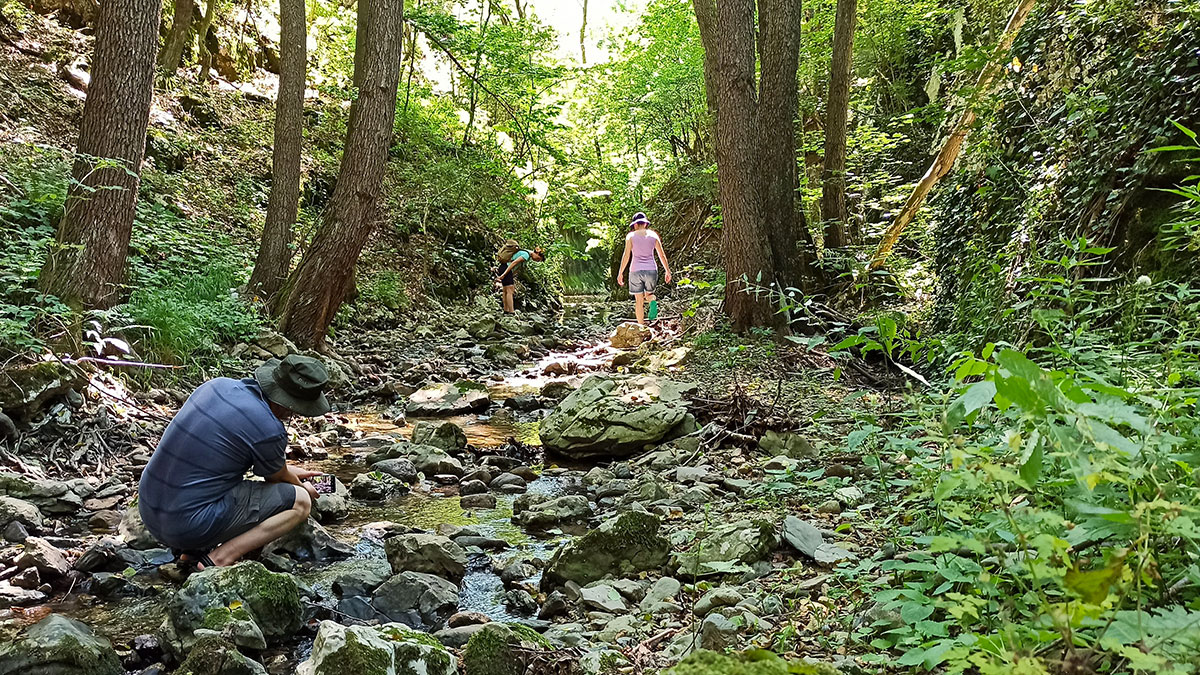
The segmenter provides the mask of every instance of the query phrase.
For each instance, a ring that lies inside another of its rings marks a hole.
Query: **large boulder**
[[[457,659],[433,637],[398,624],[390,623],[375,627],[361,626],[344,626],[331,621],[322,621],[319,627],[310,658],[299,665],[296,675],[457,675]]]
[[[567,542],[553,554],[543,575],[542,586],[546,591],[571,581],[583,586],[611,574],[619,578],[633,577],[642,572],[655,570],[665,565],[669,559],[670,543],[660,532],[661,523],[657,517],[647,513],[629,511],[609,520],[580,538]]]
[[[374,591],[371,602],[372,607],[387,619],[424,629],[437,630],[443,627],[448,618],[457,611],[459,589],[453,584],[438,576],[413,572],[401,572],[385,582]]]
[[[432,476],[445,474],[459,476],[464,475],[464,469],[461,462],[438,448],[422,445],[412,446],[413,454],[411,459],[416,469],[422,472],[427,476]]]
[[[262,665],[240,653],[235,645],[218,636],[207,636],[198,641],[174,675],[267,675],[267,671]]]
[[[238,646],[263,650],[269,641],[279,640],[296,632],[302,625],[302,609],[298,585],[290,575],[270,572],[258,561],[245,561],[231,567],[209,568],[191,575],[180,590],[168,601],[162,630],[169,646],[177,653],[187,652],[202,636],[220,633]]]
[[[468,558],[463,548],[446,537],[433,534],[418,533],[394,536],[385,541],[385,549],[387,557],[395,573],[409,571],[435,575],[458,582],[463,579]]]
[[[529,628],[518,624],[489,623],[474,633],[470,638],[463,652],[463,662],[466,675],[523,675],[530,671],[530,660],[536,657],[539,651],[551,649],[551,645],[547,639]]]
[[[18,522],[32,531],[39,531],[43,524],[43,517],[38,508],[29,502],[18,498],[6,496],[0,496],[0,532],[11,522]]]
[[[57,361],[53,360],[7,367],[0,374],[0,412],[5,412],[16,418],[24,418],[33,415],[48,401],[73,389],[78,389],[86,385],[86,379],[78,372]]]
[[[58,615],[52,614],[22,631],[13,641],[0,641],[0,673],[8,674],[47,675],[122,675],[124,671],[117,655],[108,641],[95,635],[91,629],[81,622]]]
[[[587,498],[579,495],[568,495],[538,503],[523,509],[511,518],[513,522],[524,527],[532,529],[547,529],[567,524],[585,523],[592,515],[592,510],[589,505]]]
[[[0,494],[24,500],[38,507],[43,514],[71,514],[81,508],[84,500],[95,492],[86,479],[79,478],[65,481],[39,480],[7,471],[0,471]]]
[[[351,557],[354,553],[354,547],[335,538],[323,527],[310,517],[306,522],[298,526],[282,537],[271,542],[263,548],[263,555],[285,555],[297,561],[307,561],[326,562],[340,560]]]
[[[491,398],[485,385],[469,381],[460,381],[455,383],[440,383],[425,387],[410,395],[406,409],[408,414],[414,416],[451,416],[484,411],[491,405]]]
[[[681,573],[700,576],[727,573],[739,570],[752,563],[766,559],[778,544],[773,525],[765,521],[750,521],[746,520],[718,526],[699,534],[690,551],[675,554],[675,561]]]
[[[437,422],[421,420],[416,422],[412,434],[412,442],[416,444],[432,446],[449,453],[459,452],[467,447],[467,437],[462,428],[452,422],[446,421]]]
[[[541,424],[540,436],[544,449],[573,459],[622,458],[639,452],[672,436],[678,426],[690,424],[686,398],[696,386],[650,377],[611,376],[594,376],[587,379],[578,390],[567,396]]]

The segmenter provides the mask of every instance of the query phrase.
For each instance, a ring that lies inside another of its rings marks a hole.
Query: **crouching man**
[[[291,355],[281,361],[273,359],[255,371],[255,377],[239,380],[220,377],[198,386],[170,423],[140,478],[138,508],[147,529],[163,543],[175,549],[185,562],[198,563],[198,568],[232,565],[247,553],[277,539],[307,520],[317,493],[305,480],[319,474],[287,465],[285,455],[288,436],[283,421],[296,414],[315,418],[331,410],[324,393],[328,378],[325,368],[317,359]],[[250,470],[265,480],[246,480],[245,473]]]

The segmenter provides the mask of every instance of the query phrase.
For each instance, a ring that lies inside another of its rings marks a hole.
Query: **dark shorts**
[[[497,267],[496,272],[497,275],[502,275],[502,286],[506,287],[515,286],[515,277],[513,271],[504,272],[508,268],[508,264],[503,263]]]
[[[653,293],[656,289],[658,277],[658,271],[657,270],[643,270],[631,271],[629,279],[629,291],[633,294]]]
[[[296,498],[296,487],[290,483],[273,483],[244,480],[227,493],[232,499],[232,505],[221,521],[215,534],[204,539],[175,540],[171,537],[165,538],[152,531],[163,543],[174,548],[189,551],[208,551],[251,529],[268,518],[292,508]]]

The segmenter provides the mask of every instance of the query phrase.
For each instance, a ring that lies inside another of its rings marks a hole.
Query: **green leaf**
[[[900,614],[902,619],[907,623],[912,624],[925,619],[934,613],[934,607],[931,605],[922,604],[914,602],[907,602],[900,606]]]
[[[1019,474],[1028,487],[1032,489],[1036,486],[1041,474],[1043,466],[1043,451],[1041,442],[1035,441],[1032,445],[1028,456],[1020,468]]]
[[[996,392],[996,383],[992,381],[983,381],[970,385],[958,399],[954,401],[946,411],[946,423],[947,431],[951,431],[969,416],[991,402]]]
[[[1095,570],[1081,571],[1077,567],[1067,571],[1064,577],[1064,585],[1089,604],[1098,605],[1106,599],[1112,586],[1121,576],[1125,562],[1125,554],[1111,560],[1106,567]]]

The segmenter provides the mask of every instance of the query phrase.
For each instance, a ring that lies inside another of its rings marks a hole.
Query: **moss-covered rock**
[[[209,635],[197,641],[175,675],[267,675],[262,665],[240,653],[234,645],[224,638]]]
[[[773,523],[765,521],[740,521],[715,527],[699,535],[689,551],[676,554],[675,561],[681,573],[702,576],[729,572],[732,565],[753,563],[767,558],[778,544]]]
[[[203,629],[226,637],[238,646],[262,650],[269,641],[277,640],[295,633],[302,626],[302,610],[298,586],[290,575],[269,572],[260,562],[246,561],[231,567],[212,568],[193,574],[167,604],[167,615],[163,625],[164,640],[177,654],[189,651],[198,638],[195,631]]]
[[[124,671],[116,654],[108,641],[95,635],[91,629],[81,622],[58,615],[51,615],[24,630],[14,641],[0,644],[0,673],[43,673],[49,675],[121,675]]]
[[[440,642],[428,635],[399,624],[391,623],[376,627],[360,626],[343,626],[331,621],[324,621],[320,625],[310,658],[299,666],[296,675],[456,675],[457,661]]]
[[[512,624],[490,623],[471,636],[463,653],[463,662],[466,675],[523,675],[526,671],[525,655],[531,651],[552,649],[550,642],[535,631],[523,625]]]
[[[763,650],[752,651],[739,654],[727,655],[702,650],[694,653],[668,671],[666,675],[841,675],[838,670],[826,664],[788,663],[773,653]]]
[[[665,565],[669,558],[670,542],[659,532],[661,524],[658,518],[648,513],[631,511],[619,515],[579,538],[569,542],[556,551],[549,562],[542,579],[542,588],[548,590],[570,581],[585,585],[611,574],[618,577],[629,577],[641,572],[655,570]]]

